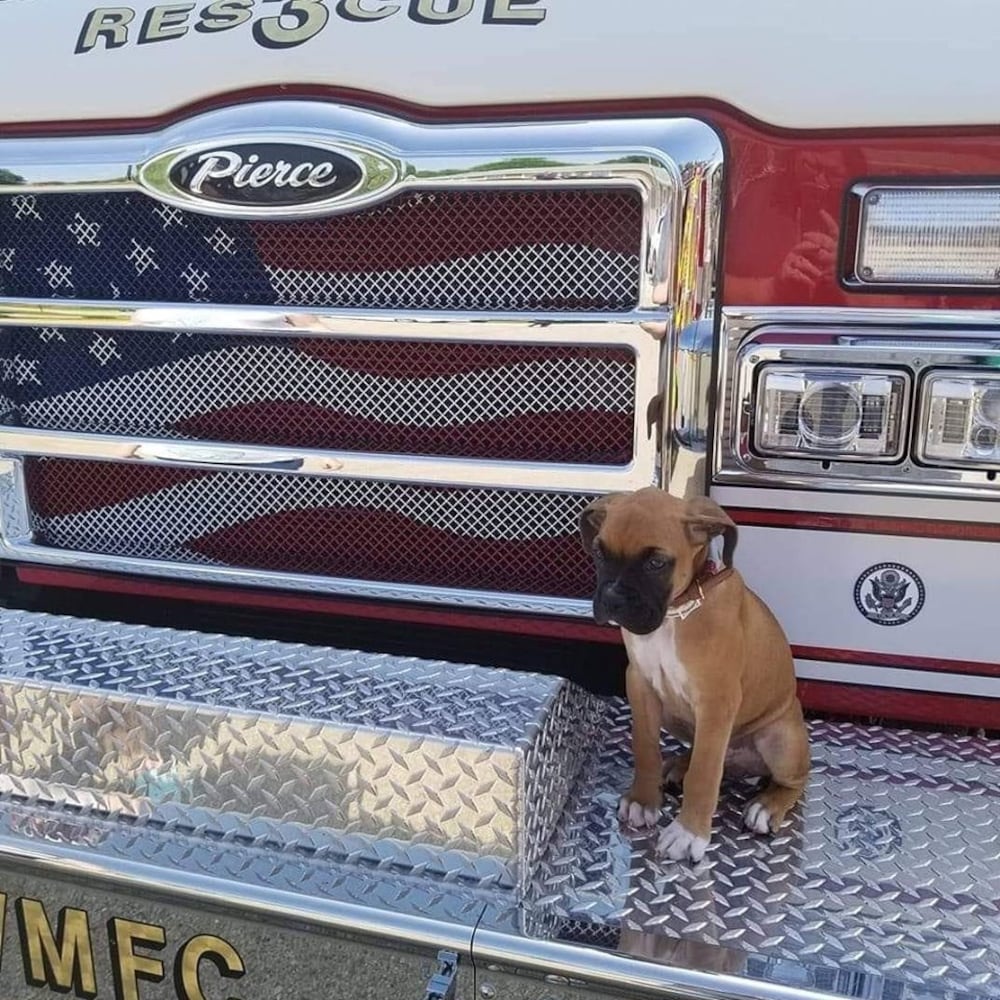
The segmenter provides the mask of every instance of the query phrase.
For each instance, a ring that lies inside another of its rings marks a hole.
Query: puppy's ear
[[[688,501],[683,519],[687,536],[694,545],[704,545],[718,535],[724,535],[723,552],[723,561],[726,566],[732,566],[734,554],[738,539],[738,530],[736,525],[721,507],[709,498],[697,497]]]
[[[613,493],[595,500],[584,509],[579,516],[579,529],[581,541],[585,550],[589,553],[593,550],[594,542],[606,518],[609,506],[619,494]]]

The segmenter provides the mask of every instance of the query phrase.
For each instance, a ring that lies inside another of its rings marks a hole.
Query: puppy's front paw
[[[654,827],[659,817],[660,807],[660,802],[650,798],[637,796],[634,789],[620,799],[618,811],[619,821],[631,827],[641,829]]]
[[[789,810],[799,798],[800,790],[771,785],[751,801],[746,808],[743,815],[744,825],[750,831],[762,835],[777,833],[782,825]]]
[[[698,836],[686,828],[679,820],[675,819],[660,835],[657,845],[657,851],[676,861],[688,859],[695,863],[702,860],[710,841],[707,837]]]
[[[751,832],[761,835],[772,833],[772,815],[766,804],[758,799],[754,799],[746,808],[743,815],[744,826]]]

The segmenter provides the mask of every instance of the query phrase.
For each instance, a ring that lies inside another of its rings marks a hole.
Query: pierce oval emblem
[[[263,143],[259,144],[234,144],[197,152],[179,159],[170,169],[169,180],[175,188],[201,199],[228,204],[263,206],[292,206],[327,200],[354,190],[362,183],[364,173],[360,162],[339,153],[291,144]]]
[[[351,207],[383,197],[399,176],[395,164],[389,159],[371,151],[303,141],[243,140],[224,141],[160,154],[138,168],[138,181],[148,192],[161,199],[197,211],[234,216],[258,217],[321,214],[341,205]]]

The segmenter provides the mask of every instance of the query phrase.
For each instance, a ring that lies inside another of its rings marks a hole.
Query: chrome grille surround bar
[[[273,135],[374,149],[397,166],[397,182],[333,212],[356,211],[412,190],[530,190],[622,187],[640,193],[644,210],[636,308],[625,312],[519,313],[310,308],[0,297],[0,328],[104,329],[119,337],[156,337],[184,331],[232,336],[404,339],[445,343],[597,346],[630,350],[636,361],[631,463],[615,466],[376,453],[302,447],[260,447],[232,441],[174,440],[8,426],[0,427],[2,558],[96,571],[128,572],[201,581],[579,617],[589,614],[589,603],[573,595],[501,593],[487,590],[416,586],[406,581],[354,579],[152,559],[49,547],[36,539],[25,483],[24,461],[47,458],[141,466],[346,479],[431,487],[579,494],[581,506],[594,494],[674,479],[676,395],[669,387],[678,330],[712,320],[722,176],[722,148],[718,135],[706,124],[689,119],[546,121],[504,125],[420,125],[360,110],[298,100],[213,111],[152,134],[90,138],[20,139],[0,142],[0,164],[18,180],[0,185],[0,197],[130,191],[176,203],[139,183],[139,168],[159,152],[236,136],[263,141]],[[227,216],[213,205],[211,215]]]

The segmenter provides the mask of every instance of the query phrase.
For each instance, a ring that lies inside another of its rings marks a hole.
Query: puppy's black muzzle
[[[635,634],[647,634],[656,630],[662,622],[665,609],[661,600],[646,598],[638,589],[622,584],[619,579],[600,584],[594,598],[593,608],[595,621],[600,625],[613,624]]]
[[[635,602],[636,595],[630,593],[616,581],[611,581],[599,587],[594,600],[594,616],[598,624],[606,624],[610,623],[621,624],[622,617],[628,617],[628,612]]]

